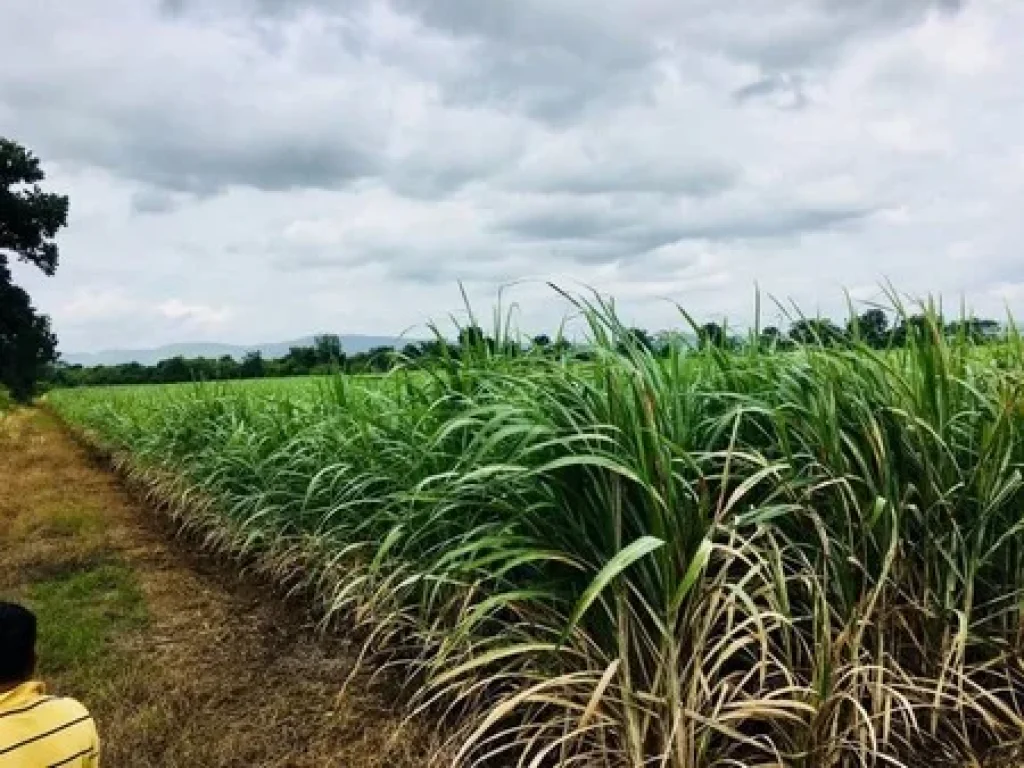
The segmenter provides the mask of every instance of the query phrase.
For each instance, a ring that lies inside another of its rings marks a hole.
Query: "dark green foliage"
[[[760,332],[758,340],[760,348],[766,351],[778,350],[786,348],[790,343],[786,336],[776,326],[767,326]]]
[[[654,340],[646,330],[641,328],[634,327],[627,329],[624,333],[624,338],[622,344],[624,350],[627,347],[649,351],[654,350],[655,346]]]
[[[0,382],[20,401],[30,397],[48,365],[56,360],[56,339],[50,329],[49,318],[37,313],[25,291],[14,284],[9,266],[9,254],[37,267],[47,275],[54,275],[60,254],[54,239],[59,229],[67,225],[68,197],[42,191],[38,184],[45,176],[36,157],[25,148],[5,138],[0,138]]]
[[[794,322],[790,329],[789,334],[790,339],[799,344],[805,345],[838,346],[845,342],[848,338],[845,332],[829,319],[825,318],[817,318],[809,319],[805,318]]]
[[[460,345],[465,348],[475,347],[486,342],[486,337],[482,329],[474,324],[461,329],[458,336]]]
[[[941,319],[931,320],[924,314],[915,314],[903,318],[899,324],[892,330],[892,341],[895,346],[903,347],[912,344],[923,343],[933,339],[937,333],[941,333],[943,326]]]
[[[242,378],[259,378],[265,375],[265,366],[260,351],[248,352],[244,357],[239,368],[239,373]]]
[[[986,342],[998,338],[1001,329],[998,322],[993,320],[971,317],[949,323],[944,330],[948,337],[959,337],[977,344]]]
[[[423,352],[422,347],[416,344],[410,343],[404,346],[401,351],[402,356],[410,360],[414,360],[422,356]]]
[[[16,400],[25,400],[30,397],[41,374],[56,357],[56,338],[50,330],[49,318],[36,312],[32,306],[28,295],[24,290],[10,283],[8,270],[0,263],[0,384],[8,389]]]
[[[315,364],[328,366],[333,365],[338,365],[343,361],[344,357],[341,341],[339,336],[330,334],[316,336],[314,339],[315,359]]]
[[[875,308],[866,311],[850,320],[847,326],[847,332],[850,337],[876,349],[882,349],[890,343],[889,322],[888,317],[883,310]]]
[[[68,211],[68,197],[44,192],[37,184],[45,178],[38,159],[30,151],[10,140],[0,137],[0,260],[0,265],[6,265],[6,256],[2,255],[3,251],[13,252],[21,260],[36,266],[48,275],[54,275],[59,257],[58,247],[53,240],[60,228],[66,226]]]
[[[724,327],[715,322],[709,322],[701,326],[698,333],[698,340],[700,348],[725,348],[727,341],[727,335]]]

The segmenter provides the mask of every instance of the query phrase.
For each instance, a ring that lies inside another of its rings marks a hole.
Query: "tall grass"
[[[293,391],[286,387],[208,386],[53,392],[49,402],[69,422],[117,453],[125,470],[216,546],[258,559],[287,582],[316,594],[326,620],[354,621],[366,629],[368,658],[404,671],[420,707],[456,716],[461,762],[534,765],[789,766],[955,764],[1024,738],[1024,680],[1021,663],[1024,574],[1022,464],[1024,457],[1024,345],[1015,331],[999,346],[975,347],[965,338],[945,338],[936,323],[901,350],[807,346],[788,352],[674,351],[664,360],[637,345],[606,303],[576,302],[589,326],[593,360],[584,365],[540,354],[506,355],[483,343],[426,371],[407,365],[372,385],[336,377]],[[498,312],[498,336],[512,332]]]

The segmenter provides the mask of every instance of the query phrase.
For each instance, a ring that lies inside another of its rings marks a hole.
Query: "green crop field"
[[[501,356],[482,348],[430,371],[399,370],[377,379],[328,378],[52,392],[47,401],[68,423],[112,452],[121,469],[212,545],[255,559],[285,583],[316,595],[323,617],[364,627],[369,657],[407,673],[414,702],[457,726],[461,760],[533,765],[800,766],[963,763],[1016,743],[1024,733],[1024,539],[1024,343],[1016,336],[983,347],[927,329],[902,349],[879,352],[857,344],[800,347],[786,352],[708,350],[660,358],[630,341],[609,310],[587,307],[594,357],[585,366],[542,355]]]

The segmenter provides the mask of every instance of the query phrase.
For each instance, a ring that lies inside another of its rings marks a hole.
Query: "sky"
[[[989,316],[1024,315],[1024,115],[1023,2],[1012,0],[82,0],[12,0],[0,8],[0,133],[27,145],[43,160],[48,188],[71,196],[70,226],[60,235],[61,267],[51,279],[22,265],[14,274],[53,321],[65,353],[205,340],[241,343],[284,340],[316,332],[400,334],[461,310],[460,281],[486,326],[500,294],[527,333],[554,329],[570,308],[548,281],[575,293],[594,290],[614,298],[624,321],[656,330],[682,327],[679,305],[699,319],[750,323],[759,289],[764,323],[779,319],[775,301],[838,317],[848,301],[877,302],[885,280],[910,297],[934,295]]]

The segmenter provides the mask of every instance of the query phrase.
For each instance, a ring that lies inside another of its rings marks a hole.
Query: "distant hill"
[[[92,353],[62,353],[61,360],[69,364],[79,364],[84,366],[113,365],[135,362],[145,365],[152,365],[162,360],[180,356],[191,358],[199,357],[216,358],[227,355],[239,360],[249,351],[259,351],[265,359],[281,358],[287,354],[290,347],[313,345],[313,335],[285,342],[238,345],[215,343],[184,343],[167,345],[149,349],[127,350],[108,350]],[[381,336],[340,335],[345,354],[358,354],[380,346],[401,346],[418,340],[413,339]]]

